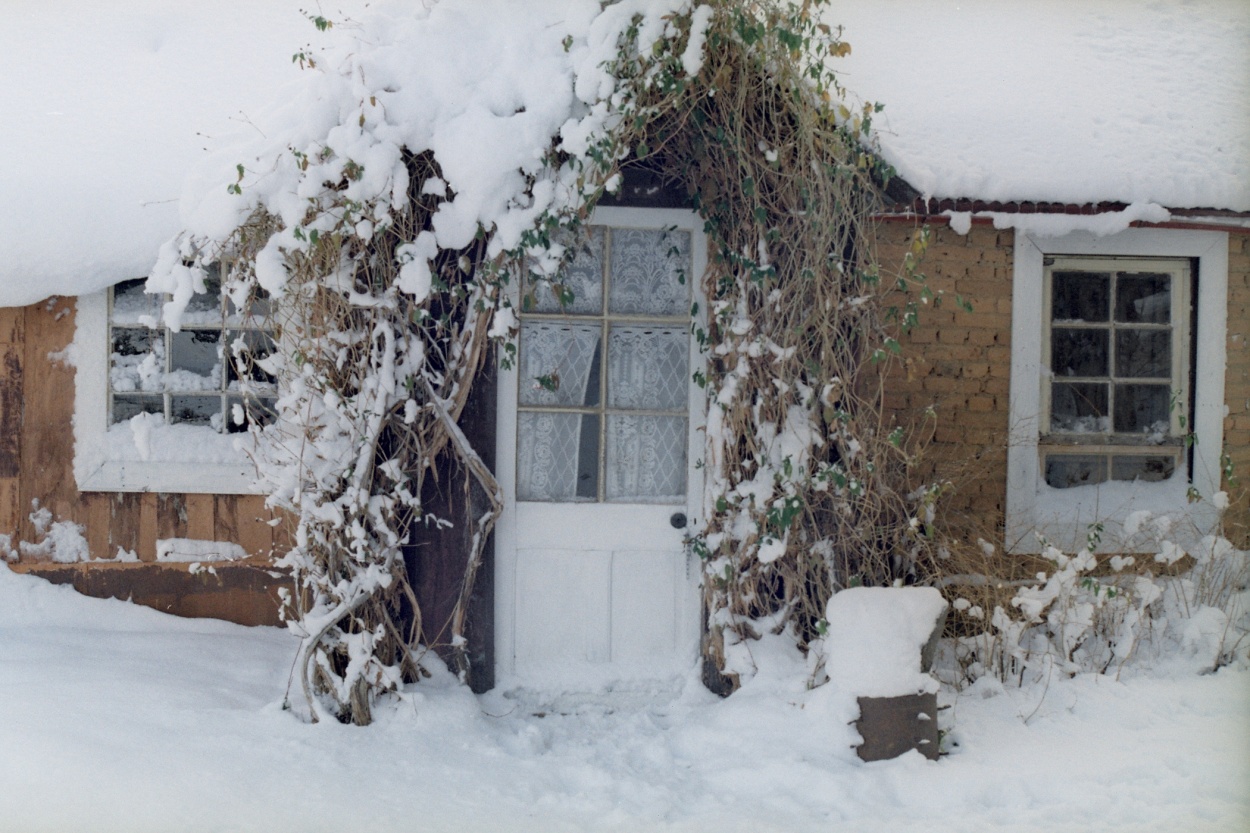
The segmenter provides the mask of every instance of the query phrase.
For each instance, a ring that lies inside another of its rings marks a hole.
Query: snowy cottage
[[[881,1],[829,8],[853,49],[836,67],[854,95],[886,105],[872,123],[881,155],[897,172],[876,236],[882,265],[900,264],[924,225],[931,230],[919,269],[946,304],[921,310],[885,399],[901,415],[935,414],[926,465],[953,484],[941,500],[949,524],[1018,552],[1037,551],[1039,534],[1062,548],[1079,547],[1097,524],[1105,552],[1148,548],[1130,514],[1148,508],[1183,536],[1202,536],[1220,520],[1243,542],[1250,522],[1250,105],[1250,11],[1243,2],[1204,0],[1184,5],[935,3]],[[263,310],[237,306],[212,283],[191,299],[177,330],[156,327],[164,299],[142,291],[162,245],[185,227],[202,193],[226,193],[211,174],[187,176],[228,134],[264,134],[266,104],[314,53],[299,47],[320,35],[287,1],[193,4],[172,0],[105,10],[91,3],[19,0],[0,36],[5,65],[0,263],[0,539],[10,568],[181,614],[275,624],[283,577],[269,559],[292,543],[255,483],[255,464],[234,443],[242,412],[264,415],[279,394],[263,369],[248,380],[220,360],[221,346],[242,341],[260,358],[273,349]],[[676,252],[685,271],[700,275],[706,259],[704,229],[686,196],[633,176],[593,216],[591,262],[608,283],[573,326],[541,303],[523,316],[518,363],[485,376],[461,420],[501,485],[504,507],[466,611],[474,685],[488,687],[494,675],[628,675],[689,666],[700,640],[699,571],[689,565],[682,538],[703,510],[699,454],[706,402],[689,377],[701,360],[688,335],[691,298],[683,280],[631,288],[627,262]],[[425,535],[408,560],[427,623],[445,621],[456,607],[470,529],[452,476],[430,485],[427,504],[459,525]],[[519,30],[481,34],[501,73],[522,65],[544,73],[546,53],[521,41],[538,30],[516,21]],[[563,377],[528,384],[525,368],[546,350],[572,357]],[[482,139],[465,123],[447,147]],[[630,375],[631,356],[646,354],[647,373]],[[363,3],[346,3],[337,20],[363,14]],[[448,188],[470,193],[443,162]]]

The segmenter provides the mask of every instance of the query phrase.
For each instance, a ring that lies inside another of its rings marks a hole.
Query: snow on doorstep
[[[835,64],[847,88],[863,99],[886,105],[873,122],[885,156],[908,182],[926,196],[1011,201],[1156,203],[1170,208],[1204,207],[1250,211],[1250,3],[1240,0],[1037,2],[1022,0],[833,0],[825,19],[842,25],[853,54]]]
[[[908,587],[898,588],[856,587],[837,592],[829,601],[826,611],[828,630],[824,640],[826,671],[833,682],[841,691],[860,697],[888,697],[937,691],[937,680],[921,671],[921,651],[930,638],[947,605],[936,588]]]
[[[156,549],[156,561],[161,562],[176,562],[180,563],[208,561],[212,562],[241,560],[247,558],[248,554],[244,548],[236,543],[182,538],[158,539]]]

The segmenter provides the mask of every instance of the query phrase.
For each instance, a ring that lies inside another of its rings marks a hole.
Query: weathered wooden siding
[[[34,500],[51,511],[56,521],[69,520],[82,525],[93,561],[88,565],[54,565],[26,555],[15,567],[72,582],[86,593],[125,596],[182,615],[214,615],[250,624],[277,623],[276,591],[267,566],[272,551],[286,548],[286,531],[269,523],[276,518],[264,505],[263,495],[236,495],[79,492],[73,474],[74,369],[59,356],[74,338],[74,299],[56,298],[21,309],[0,309],[0,524],[0,534],[9,534],[16,550],[19,541],[38,542],[30,517]],[[189,576],[185,565],[161,565],[144,571],[123,563],[98,563],[98,559],[114,559],[120,549],[135,553],[140,562],[155,563],[157,539],[181,537],[239,543],[253,557],[249,564],[215,565],[220,579]]]

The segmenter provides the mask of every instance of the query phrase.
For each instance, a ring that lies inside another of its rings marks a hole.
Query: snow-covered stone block
[[[863,740],[856,753],[864,760],[878,760],[895,757],[913,748],[932,760],[938,757],[937,682],[928,672],[948,605],[935,588],[908,587],[904,588],[850,588],[832,596],[825,611],[828,628],[824,646],[826,671],[840,690],[856,697],[860,714],[855,724]]]

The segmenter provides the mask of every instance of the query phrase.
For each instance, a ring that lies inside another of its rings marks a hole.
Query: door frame
[[[586,225],[603,225],[620,228],[677,228],[691,233],[692,274],[687,278],[691,283],[691,297],[697,311],[691,318],[692,333],[689,342],[690,397],[688,401],[686,537],[699,533],[705,525],[703,460],[705,447],[707,406],[704,392],[693,380],[695,373],[705,371],[706,358],[693,335],[693,327],[706,327],[706,304],[702,291],[702,279],[707,267],[707,243],[702,220],[693,210],[664,208],[598,207]],[[497,369],[496,476],[504,497],[503,510],[495,526],[494,610],[495,664],[497,686],[516,678],[516,597],[519,533],[516,492],[516,459],[518,384],[516,361],[508,370],[500,363]],[[697,660],[702,629],[700,584],[701,568],[688,546],[684,557],[685,571],[684,606],[679,616],[679,638],[688,641],[691,668]],[[508,287],[513,308],[520,309],[520,280]],[[562,504],[553,502],[542,507],[544,512],[558,513]]]

